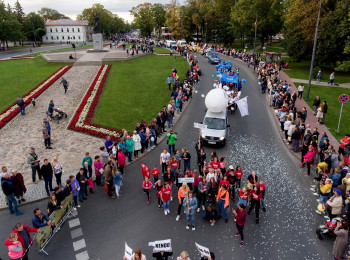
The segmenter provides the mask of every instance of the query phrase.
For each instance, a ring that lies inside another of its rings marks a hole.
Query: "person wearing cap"
[[[329,207],[327,207],[328,216],[332,219],[341,214],[342,206],[343,205],[342,194],[341,190],[339,189],[333,188],[334,194],[326,203]],[[331,208],[331,209],[329,208],[330,206]]]

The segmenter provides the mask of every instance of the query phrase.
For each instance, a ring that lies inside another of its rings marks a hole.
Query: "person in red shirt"
[[[162,207],[161,196],[160,198],[160,193],[163,187],[162,185],[162,181],[161,180],[157,180],[157,182],[155,182],[153,187],[155,188],[157,192],[158,204],[158,208],[161,208]]]
[[[226,173],[227,179],[229,183],[229,189],[230,195],[234,202],[235,199],[235,195],[236,177],[234,174],[234,169],[232,165],[231,166],[230,164],[229,169]]]
[[[339,156],[341,156],[341,155],[345,157],[345,145],[350,142],[349,141],[350,134],[346,134],[340,141],[340,145],[338,151]]]
[[[237,189],[237,185],[239,189],[240,187],[241,189],[241,181],[243,174],[242,170],[241,169],[240,165],[239,164],[236,168],[236,169],[234,173],[234,174],[236,177],[235,189]]]
[[[242,247],[244,243],[244,236],[243,231],[246,219],[246,215],[245,208],[246,208],[244,204],[239,204],[237,208],[237,209],[232,211],[235,216],[234,218],[236,222],[236,226],[238,231],[235,235],[235,236],[239,236],[239,234],[241,239],[240,246]]]
[[[144,178],[144,180],[147,176],[149,180],[150,177],[150,171],[149,166],[148,168],[145,164],[141,164],[141,174],[142,174]]]
[[[156,164],[152,171],[152,174],[154,179],[154,183],[156,183],[158,181],[158,177],[160,173],[159,168],[158,170],[157,166]]]
[[[166,215],[170,213],[169,207],[171,196],[171,189],[168,183],[166,182],[165,181],[163,188],[161,189],[160,196],[163,203],[164,214]]]
[[[167,169],[167,173],[166,171],[163,175],[164,184],[166,181],[169,185],[171,190],[172,190],[172,185],[174,181],[175,178],[173,172],[172,173],[170,167],[168,167]],[[173,200],[172,195],[170,199],[171,201]]]
[[[251,192],[251,202],[250,207],[248,211],[248,215],[250,214],[254,207],[255,207],[256,219],[256,224],[259,224],[259,215],[261,200],[261,196],[260,187],[259,189],[256,185]]]
[[[259,181],[257,185],[257,186],[260,190],[261,196],[261,201],[262,209],[265,213],[266,211],[264,200],[265,195],[266,187],[264,184],[262,179],[259,179]]]
[[[239,192],[239,199],[237,205],[241,204],[241,203],[245,206],[249,205],[249,194],[248,189],[245,185]]]
[[[150,200],[149,191],[152,189],[153,185],[151,182],[152,181],[149,181],[148,177],[145,177],[145,178],[142,184],[142,189],[143,187],[144,191],[147,195],[147,204],[151,203],[148,201]]]
[[[221,179],[219,183],[219,187],[221,187],[223,184],[227,186],[225,187],[229,187],[230,185],[229,181],[228,180],[227,175],[225,175],[224,174],[223,179]]]
[[[218,157],[214,157],[214,159],[215,160],[211,161],[211,165],[212,167],[215,171],[220,168],[220,162],[218,161]]]

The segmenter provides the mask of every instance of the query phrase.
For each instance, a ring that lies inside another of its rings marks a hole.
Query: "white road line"
[[[88,252],[86,251],[84,251],[78,254],[76,254],[76,260],[88,260],[89,258]]]
[[[80,221],[79,218],[75,218],[77,219],[70,220],[69,223],[69,227],[72,228],[77,226],[80,225]]]
[[[78,229],[75,229],[71,231],[71,235],[72,239],[74,239],[83,235],[82,229],[80,228],[76,228]]]
[[[80,239],[82,240],[79,240],[75,242],[73,242],[73,245],[74,251],[77,251],[81,249],[86,247],[86,244],[84,239]]]

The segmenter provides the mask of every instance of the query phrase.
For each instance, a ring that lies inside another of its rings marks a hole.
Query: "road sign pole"
[[[339,120],[338,124],[337,133],[339,133],[340,124],[341,120],[342,112],[344,103],[342,103],[341,108]]]

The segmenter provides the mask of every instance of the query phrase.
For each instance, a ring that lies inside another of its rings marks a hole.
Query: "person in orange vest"
[[[227,190],[227,186],[224,184],[222,184],[218,192],[217,198],[216,198],[218,205],[219,214],[218,219],[222,218],[221,217],[222,211],[224,212],[225,220],[226,224],[228,222],[228,218],[227,209],[229,206],[229,193]]]

